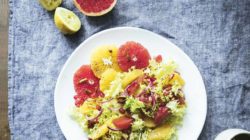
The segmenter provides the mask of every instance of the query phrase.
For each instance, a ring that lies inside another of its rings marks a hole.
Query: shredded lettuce
[[[132,132],[129,136],[129,140],[147,140],[148,139],[148,135],[151,130],[150,129],[146,129],[143,131],[132,131]]]
[[[178,93],[180,88],[181,90],[182,86],[177,82],[174,82],[173,86],[172,87],[172,91],[176,96]]]
[[[181,106],[179,105],[177,109],[175,111],[173,115],[177,118],[179,118],[181,121],[184,116],[186,112],[186,106]]]
[[[87,125],[87,121],[86,117],[81,114],[78,108],[74,107],[73,109],[72,107],[71,113],[71,117],[79,124],[82,129],[88,132],[89,132]]]
[[[166,84],[168,80],[169,75],[173,73],[177,67],[177,64],[173,61],[169,61],[168,63],[164,63],[164,62],[159,63],[152,59],[151,61],[150,59],[149,69],[146,69],[144,72],[146,71],[149,75],[155,77],[156,79],[156,86],[151,90],[155,93],[159,95],[162,100],[165,100],[163,94],[163,88]]]
[[[110,97],[115,98],[113,97],[118,97],[116,96],[120,94],[119,93],[123,92],[122,83],[122,79],[123,75],[120,73],[118,74],[117,74],[114,80],[115,81],[112,81],[109,89],[105,91],[104,90],[105,96],[105,97],[109,98]]]
[[[168,102],[166,106],[170,109],[172,114],[176,117],[178,117],[182,118],[184,116],[186,108],[187,107],[183,105],[179,105],[177,100],[173,100],[173,101]]]
[[[173,126],[182,125],[184,114],[185,116],[186,110],[186,106],[183,106],[179,105],[175,110],[173,113],[172,117],[171,115],[170,118],[166,121],[169,123],[173,125]]]
[[[96,104],[98,101],[98,99],[95,100],[90,98],[86,100],[79,108],[77,107],[73,107],[71,111],[71,117],[79,124],[81,128],[88,132],[90,132],[90,131],[87,126],[88,126],[88,122],[87,118],[92,118],[96,116],[99,112],[100,111],[96,110]]]
[[[173,101],[168,102],[166,106],[173,112],[171,113],[174,113],[178,111],[178,102],[175,100],[171,100]]]
[[[163,88],[164,84],[158,83],[154,89],[152,91],[157,94],[161,96],[159,97],[163,97]]]
[[[157,80],[161,81],[162,80],[170,74],[173,73],[177,66],[177,65],[174,61],[170,61],[167,63],[162,62],[160,63],[156,62],[153,58],[152,60],[150,60],[149,66],[150,70],[145,71],[150,73],[149,74],[149,75],[154,76]]]
[[[133,117],[131,118],[134,118],[134,121],[132,125],[132,131],[142,130],[144,127],[144,121],[140,118],[139,117],[137,114],[135,114],[131,116]]]
[[[128,97],[125,103],[124,108],[127,109],[131,109],[129,110],[133,113],[135,113],[138,109],[143,108],[145,107],[144,103],[135,98],[134,98],[130,96],[131,97]]]
[[[88,119],[96,117],[99,113],[99,110],[96,109],[97,102],[95,101],[99,99],[92,99],[90,98],[86,100],[83,105],[79,107],[80,108],[75,107],[72,109],[71,114],[72,118],[80,125],[82,129],[86,131],[90,136],[96,133],[101,126],[107,124],[107,122],[109,122],[111,118],[115,118],[120,116],[118,115],[120,115],[118,111],[114,111],[110,109],[115,108],[120,108],[120,104],[118,104],[116,100],[112,100],[103,104],[102,105],[102,113],[98,118],[98,123],[92,128],[88,128]]]
[[[153,118],[154,114],[154,112],[149,110],[149,112],[146,108],[142,108],[142,112],[147,116]]]
[[[102,136],[102,140],[116,140],[127,139],[128,137],[129,136],[125,133],[120,132],[122,131],[109,131],[108,134],[103,137]]]
[[[102,114],[98,119],[98,124],[104,124],[109,120],[111,119],[109,118],[115,118],[119,116],[119,113],[108,109],[103,109],[103,113]]]

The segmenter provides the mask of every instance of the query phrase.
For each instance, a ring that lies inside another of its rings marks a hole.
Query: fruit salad
[[[161,55],[152,57],[144,46],[137,42],[129,41],[118,47],[114,45],[109,45],[98,47],[92,52],[90,64],[82,65],[75,73],[73,79],[74,87],[76,94],[74,97],[75,101],[75,106],[73,107],[71,116],[88,135],[89,139],[116,140],[165,140],[177,138],[177,128],[182,122],[187,107],[182,89],[185,83],[177,69],[177,64],[171,60],[163,60]]]

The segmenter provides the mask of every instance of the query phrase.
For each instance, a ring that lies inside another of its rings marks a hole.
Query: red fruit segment
[[[169,114],[169,111],[167,107],[165,106],[161,106],[163,107],[159,107],[159,108],[155,114],[154,117],[154,121],[157,125],[161,123]]]
[[[79,10],[84,14],[88,16],[100,16],[105,14],[112,10],[115,5],[117,1],[118,0],[74,0],[74,3]]]
[[[140,85],[139,84],[137,80],[134,81],[129,85],[126,87],[126,92],[130,95],[132,95],[136,92]]]
[[[118,51],[118,63],[120,67],[123,71],[127,71],[133,66],[135,66],[135,68],[139,69],[147,67],[149,64],[149,59],[151,58],[147,49],[145,48],[140,44],[136,42],[130,41],[128,42],[127,42],[120,47]]]
[[[99,96],[103,96],[104,95],[99,89],[99,79],[96,77],[95,76],[91,69],[90,65],[83,65],[78,69],[74,75],[73,79],[74,87],[74,88],[76,92],[78,94],[74,96],[76,106],[80,106],[87,98],[95,98]]]
[[[113,120],[113,123],[118,129],[123,130],[130,128],[132,124],[133,120],[132,118],[125,116],[123,116],[119,118]]]
[[[162,61],[162,56],[161,55],[157,55],[155,58],[156,62],[161,63]]]
[[[109,8],[114,1],[115,0],[76,0],[79,5],[80,5],[83,10],[84,8],[84,11],[89,12],[99,12],[103,10],[104,9],[105,9]]]

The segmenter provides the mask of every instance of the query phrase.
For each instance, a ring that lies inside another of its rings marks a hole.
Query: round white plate
[[[139,42],[150,51],[151,56],[155,56],[161,54],[164,60],[168,59],[172,59],[179,65],[178,70],[180,72],[186,83],[183,90],[186,97],[187,105],[188,105],[186,114],[183,122],[183,126],[179,128],[178,132],[178,136],[180,140],[186,139],[191,140],[196,140],[201,132],[205,121],[207,109],[207,100],[205,87],[200,73],[195,65],[191,59],[180,49],[175,45],[163,37],[147,30],[142,29],[138,28],[128,27],[120,27],[118,28],[114,28],[102,31],[92,36],[86,40],[74,51],[65,64],[58,78],[55,90],[54,97],[54,101],[55,111],[58,123],[63,133],[68,140],[81,140],[85,139],[87,140],[87,136],[74,120],[71,119],[69,111],[70,107],[74,106],[74,101],[73,97],[75,93],[73,85],[73,74],[81,65],[90,63],[90,55],[92,50],[96,47],[101,45],[110,44],[115,44],[118,46],[126,42],[131,40]]]

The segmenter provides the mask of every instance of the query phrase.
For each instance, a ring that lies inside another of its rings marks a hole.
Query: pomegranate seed
[[[100,105],[96,105],[96,109],[100,111],[101,110],[101,106]]]
[[[159,63],[162,62],[162,57],[163,56],[159,55],[154,58],[156,61],[157,62]]]
[[[125,113],[125,110],[122,108],[120,108],[119,111],[122,115],[123,114]]]
[[[166,91],[170,91],[172,89],[172,85],[167,85],[165,88]]]

